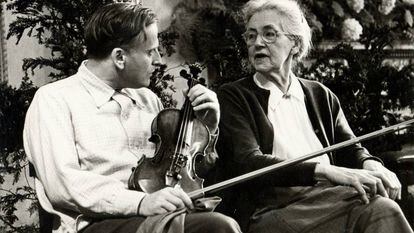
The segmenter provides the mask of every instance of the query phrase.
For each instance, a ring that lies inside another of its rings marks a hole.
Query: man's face
[[[144,41],[143,38],[137,39],[133,42],[133,46],[127,50],[125,55],[126,57],[125,68],[122,72],[120,76],[122,87],[135,88],[147,87],[150,82],[150,77],[155,68],[154,63],[161,63],[161,58],[158,49],[159,44],[158,37],[158,30],[157,26],[154,22],[153,24],[149,25],[145,30],[146,39]]]
[[[274,10],[265,10],[256,13],[252,16],[246,26],[247,29],[245,34],[249,39],[250,43],[247,41],[249,60],[257,72],[266,73],[282,69],[292,55],[291,50],[295,43],[282,31],[282,26],[284,23],[284,16]],[[270,38],[270,40],[266,39]]]

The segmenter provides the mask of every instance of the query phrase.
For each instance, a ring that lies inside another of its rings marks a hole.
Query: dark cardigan
[[[256,85],[251,76],[223,86],[217,92],[221,110],[220,135],[217,147],[220,158],[218,162],[217,177],[225,179],[239,175],[280,162],[277,158],[271,156],[273,144],[274,130],[267,116],[269,91],[261,88]],[[255,204],[258,199],[263,198],[262,194],[269,193],[265,190],[275,186],[310,186],[315,184],[314,173],[315,163],[302,163],[250,181],[222,194],[224,195],[223,212],[236,218],[242,226],[246,224],[251,213],[256,208]],[[338,143],[355,137],[342,112],[338,99],[329,89],[318,82],[299,79],[305,95],[306,106],[314,131],[324,147]],[[348,167],[361,167],[364,159],[378,159],[372,156],[359,143],[329,155],[332,164]]]

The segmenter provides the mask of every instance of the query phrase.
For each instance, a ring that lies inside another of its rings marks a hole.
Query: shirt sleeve
[[[114,216],[123,216],[136,215],[138,206],[145,194],[142,192],[128,190],[125,184],[115,178],[85,170],[81,167],[75,143],[76,137],[72,126],[70,109],[63,98],[59,95],[56,95],[48,89],[41,88],[36,94],[27,113],[24,130],[24,146],[29,160],[34,166],[36,171],[37,177],[41,182],[47,197],[54,209],[62,209],[79,213],[90,217],[107,215]]]

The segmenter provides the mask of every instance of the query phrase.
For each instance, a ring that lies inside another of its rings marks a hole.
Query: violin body
[[[144,157],[138,162],[138,166],[134,169],[129,181],[129,188],[148,193],[152,193],[168,186],[173,187],[178,185],[187,193],[192,191],[201,189],[203,184],[203,179],[197,176],[196,171],[196,167],[205,157],[205,151],[209,143],[210,137],[209,129],[199,120],[193,117],[187,127],[185,140],[177,151],[177,140],[179,141],[180,130],[183,116],[183,110],[173,109],[166,109],[161,111],[153,121],[151,126],[152,134],[150,141],[156,144],[156,150],[153,157]]]

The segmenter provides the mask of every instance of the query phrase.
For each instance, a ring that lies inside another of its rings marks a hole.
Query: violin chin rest
[[[160,136],[155,134],[153,135],[147,140],[153,143],[156,143],[160,142]]]

